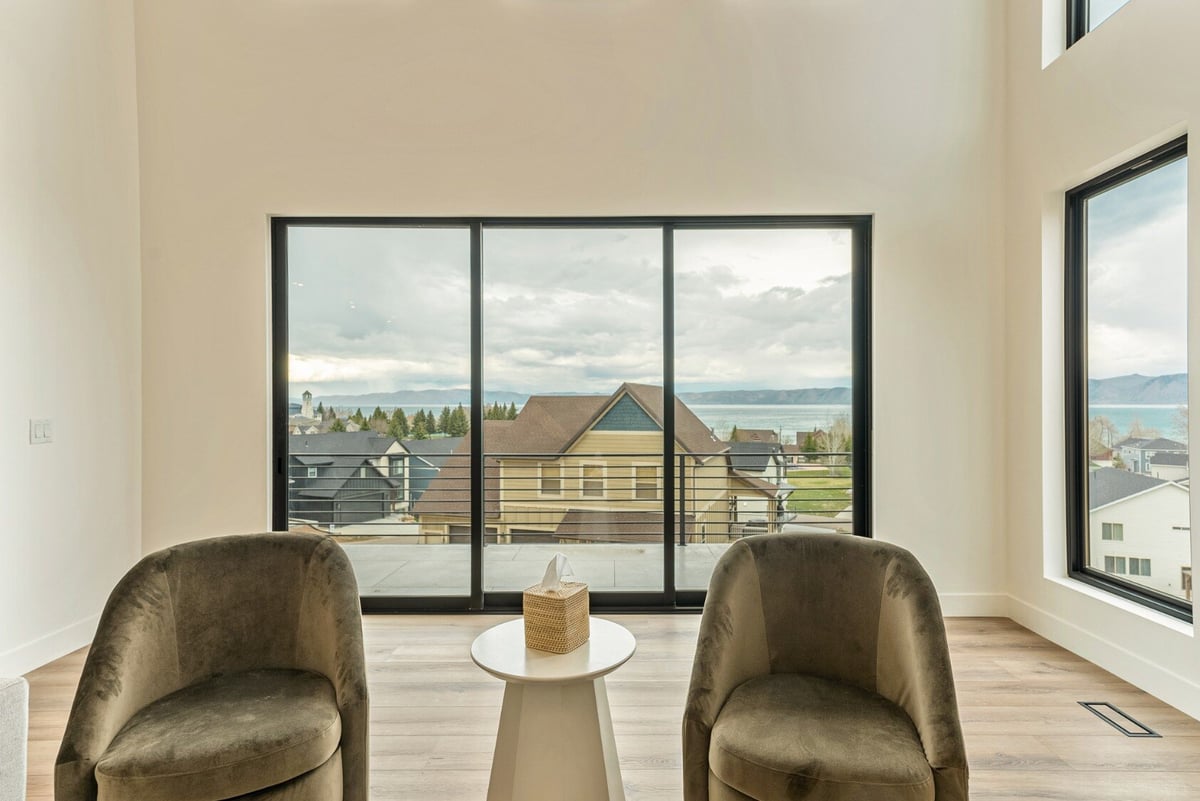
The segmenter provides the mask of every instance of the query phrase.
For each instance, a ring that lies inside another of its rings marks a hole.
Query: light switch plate
[[[53,429],[52,420],[48,419],[30,419],[29,424],[29,438],[30,444],[46,444],[53,441]]]

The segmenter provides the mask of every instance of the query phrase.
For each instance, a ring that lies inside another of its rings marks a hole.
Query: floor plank
[[[1168,801],[1200,799],[1200,723],[1091,664],[1005,619],[961,618],[947,621],[969,761],[972,801],[1127,801],[1136,797]],[[468,658],[470,642],[485,629],[510,617],[446,615],[442,616],[372,616],[363,620],[371,695],[372,798],[376,801],[478,801],[485,798],[503,685],[475,667]],[[628,801],[678,801],[681,797],[680,720],[699,620],[695,615],[613,615],[638,637],[638,651],[630,662],[609,677],[609,698]],[[82,649],[28,675],[31,686],[29,801],[52,801],[52,767],[86,649]],[[1163,735],[1161,739],[1128,739],[1076,704],[1080,700],[1109,700]]]

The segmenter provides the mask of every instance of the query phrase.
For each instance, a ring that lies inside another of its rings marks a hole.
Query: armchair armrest
[[[934,776],[936,801],[963,801],[967,799],[968,769],[943,618],[935,589],[926,572],[910,553],[892,560],[888,568],[881,599],[877,656],[878,692],[903,708],[915,725]]]
[[[55,764],[55,801],[93,801],[97,794],[94,766],[123,725],[141,708],[181,687],[174,612],[167,582],[158,559],[147,558],[132,569],[115,588],[101,616],[93,644],[85,662],[65,734]]]
[[[684,801],[707,801],[709,776],[708,759],[711,731],[718,715],[733,690],[749,679],[770,673],[770,664],[760,585],[754,556],[743,541],[731,545],[714,569],[700,626],[696,653],[683,720]]]
[[[360,599],[353,568],[344,551],[332,540],[326,539],[315,548],[310,559],[299,614],[297,642],[297,666],[327,676],[334,687],[340,712],[342,732],[341,740],[344,801],[366,801],[368,794],[368,732],[369,700],[362,632]]]

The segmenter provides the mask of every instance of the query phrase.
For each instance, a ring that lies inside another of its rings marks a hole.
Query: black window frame
[[[1185,134],[1067,191],[1065,197],[1064,273],[1065,277],[1065,441],[1067,569],[1071,578],[1189,623],[1193,621],[1193,604],[1105,572],[1086,563],[1089,528],[1088,478],[1087,313],[1087,200],[1187,156],[1187,138]]]
[[[842,215],[653,216],[619,217],[380,217],[280,216],[271,218],[272,444],[271,512],[273,530],[287,531],[288,395],[288,229],[295,227],[450,227],[470,230],[471,444],[472,487],[483,487],[483,305],[482,232],[484,228],[602,228],[653,227],[663,231],[663,445],[664,465],[674,459],[674,357],[674,232],[682,230],[777,229],[845,229],[851,236],[852,443],[853,451],[852,496],[855,500],[854,536],[872,537],[871,292],[873,214]],[[521,593],[483,590],[484,495],[471,491],[471,572],[469,596],[364,596],[361,600],[363,612],[440,612],[449,611],[510,613],[521,610]],[[698,611],[704,604],[706,590],[676,589],[674,549],[675,505],[664,503],[663,589],[659,591],[596,592],[590,595],[591,608],[624,611]],[[663,470],[662,498],[674,496],[674,472]]]
[[[1068,49],[1080,40],[1090,32],[1091,0],[1066,0],[1066,26],[1067,38],[1066,45]],[[1116,13],[1125,6],[1123,4],[1112,13]]]

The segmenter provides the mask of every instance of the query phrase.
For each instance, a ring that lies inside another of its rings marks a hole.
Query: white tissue
[[[568,577],[575,578],[575,575],[566,556],[562,553],[558,553],[550,560],[538,589],[545,591],[557,591],[562,589],[562,582]]]

